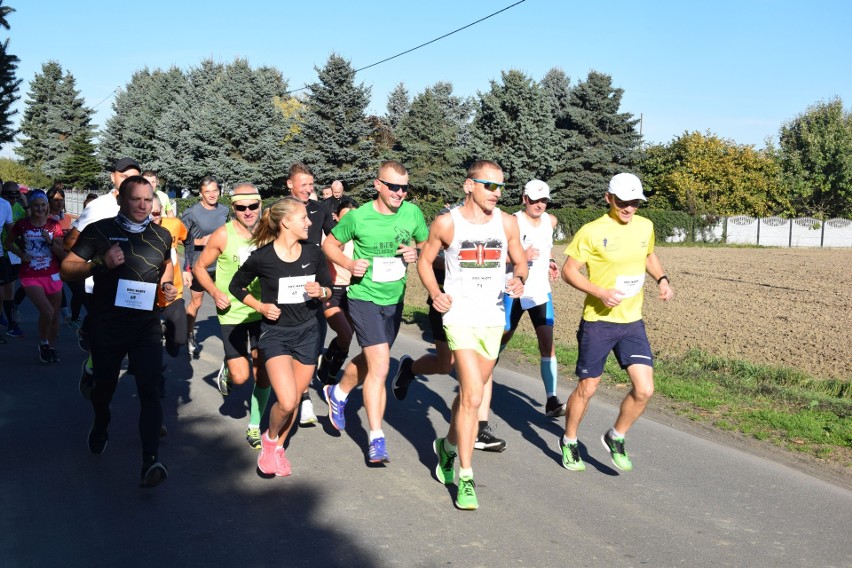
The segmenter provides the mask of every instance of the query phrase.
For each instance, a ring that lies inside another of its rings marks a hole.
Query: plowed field
[[[653,350],[658,355],[676,355],[694,347],[711,354],[763,364],[778,365],[799,369],[819,378],[852,379],[852,250],[658,247],[657,252],[670,278],[676,294],[672,301],[665,303],[656,298],[656,284],[646,279],[645,320]],[[583,295],[562,281],[554,282],[554,298],[557,321],[555,335],[558,342],[574,345],[576,326],[581,314]],[[407,303],[424,304],[425,293],[413,268],[410,272]],[[556,245],[553,256],[562,265],[564,245]],[[532,332],[527,318],[523,318],[521,329]]]

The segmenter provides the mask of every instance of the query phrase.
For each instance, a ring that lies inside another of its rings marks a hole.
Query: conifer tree
[[[366,183],[374,177],[377,164],[372,128],[365,113],[370,100],[370,88],[361,84],[355,85],[355,72],[350,62],[333,53],[322,69],[317,68],[318,82],[309,85],[309,93],[305,101],[307,109],[305,115],[300,148],[296,156],[313,170],[318,184],[325,184],[339,178],[358,198],[365,199],[371,196],[372,186],[366,187]]]
[[[18,111],[12,109],[13,104],[20,98],[17,92],[22,80],[17,78],[16,73],[19,58],[8,51],[9,45],[9,37],[0,42],[0,145],[13,141],[16,131],[12,126],[12,118]],[[11,29],[7,20],[7,15],[15,11],[12,7],[2,6],[4,0],[0,0],[0,26],[7,30]]]
[[[479,104],[473,124],[473,154],[470,158],[494,159],[503,168],[506,182],[502,203],[513,204],[520,202],[523,186],[531,179],[537,178],[547,181],[557,168],[557,157],[559,153],[559,142],[549,104],[543,92],[537,83],[519,70],[502,71],[502,82],[491,81],[491,91],[481,94]]]

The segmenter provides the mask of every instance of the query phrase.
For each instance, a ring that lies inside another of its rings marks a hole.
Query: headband
[[[27,201],[30,202],[37,199],[42,199],[48,201],[47,195],[43,191],[39,190],[31,190],[27,195]]]
[[[235,194],[231,195],[231,202],[233,203],[237,201],[247,200],[251,200],[262,201],[261,196],[257,193],[253,193],[251,194]]]

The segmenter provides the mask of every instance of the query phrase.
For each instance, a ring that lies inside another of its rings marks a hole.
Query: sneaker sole
[[[565,416],[567,402],[561,405],[557,408],[546,412],[546,416],[556,418],[554,417],[558,417]]]
[[[486,444],[475,442],[474,447],[475,450],[485,451],[489,452],[500,453],[506,450],[506,443],[498,444]]]
[[[104,452],[108,444],[108,439],[105,443],[100,452],[96,452],[92,451],[91,447],[89,444],[88,439],[91,435],[91,434],[94,429],[94,424],[90,429],[89,433],[87,437],[87,450],[88,448],[90,454],[93,455],[102,455]]]
[[[613,453],[611,449],[607,443],[605,438],[607,434],[603,434],[600,439],[603,445],[609,454],[612,462],[615,467],[619,470],[627,472],[632,471],[632,465],[628,468],[624,468],[617,463],[613,457]]]
[[[399,360],[399,364],[394,377],[392,381],[392,391],[393,395],[396,400],[401,401],[405,399],[407,395],[407,387],[399,394],[397,393],[398,385],[404,361],[413,359],[411,357],[406,355]]]
[[[437,480],[444,485],[452,485],[454,481],[455,473],[455,469],[451,478],[442,480],[443,475],[443,471],[440,465],[440,453],[437,446],[438,439],[433,441],[433,451],[439,461],[438,465],[436,465],[435,472]],[[442,444],[444,439],[440,437],[441,442]]]
[[[145,476],[140,485],[143,488],[153,488],[157,486],[167,479],[168,475],[167,471],[164,465],[158,463],[155,464],[147,470]]]
[[[224,376],[224,367],[225,363],[223,363],[217,376],[217,387],[220,393],[223,397],[227,397],[231,391],[230,386]]]
[[[334,418],[333,414],[332,405],[332,396],[331,391],[334,385],[326,385],[323,389],[323,394],[329,408],[328,418],[331,423],[333,427],[339,431],[345,431],[345,421],[342,427],[338,425]]]
[[[318,419],[316,416],[312,416],[304,419],[300,419],[299,425],[304,426],[314,425],[318,423]]]

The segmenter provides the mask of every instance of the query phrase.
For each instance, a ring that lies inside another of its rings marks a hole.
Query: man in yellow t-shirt
[[[660,261],[654,252],[654,233],[652,221],[635,215],[641,202],[646,201],[640,179],[631,173],[620,173],[611,178],[605,198],[609,206],[607,214],[581,227],[566,250],[567,259],[561,271],[564,281],[586,294],[583,313],[578,332],[577,386],[567,401],[565,434],[560,441],[564,468],[580,472],[586,468],[579,455],[577,433],[581,421],[600,381],[606,359],[611,350],[628,374],[633,386],[622,403],[616,423],[601,438],[615,466],[624,471],[631,471],[633,466],[624,448],[624,436],[633,423],[640,417],[653,393],[653,359],[642,319],[643,287],[646,272],[658,283],[660,300],[669,301],[674,293]],[[588,277],[580,271],[585,266]]]

